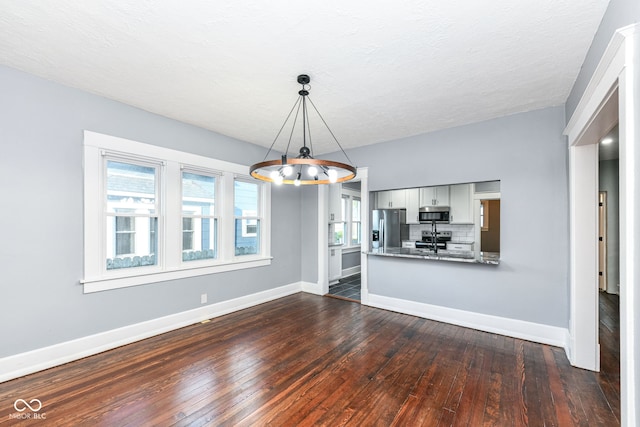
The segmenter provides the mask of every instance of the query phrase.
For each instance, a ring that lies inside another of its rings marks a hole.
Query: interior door
[[[598,279],[599,289],[606,292],[607,286],[607,201],[606,192],[599,192],[598,223],[598,237],[599,241],[598,244],[599,274]]]

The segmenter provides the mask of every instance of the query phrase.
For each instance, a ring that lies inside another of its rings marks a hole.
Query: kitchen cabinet
[[[459,184],[450,186],[450,224],[473,224],[473,208],[472,199],[473,195],[472,188],[472,184]]]
[[[449,192],[449,185],[445,186],[424,187],[420,188],[420,206],[448,206],[450,201]]]
[[[342,213],[342,184],[338,183],[329,185],[329,222],[343,222]]]
[[[399,208],[406,208],[406,204],[405,193],[406,190],[402,189],[403,190],[395,190],[381,191],[377,192],[376,202],[376,206],[378,209]]]
[[[405,189],[406,213],[406,224],[419,224],[418,216],[420,204],[419,193],[420,188]]]
[[[341,278],[342,272],[342,247],[329,247],[329,275],[328,279],[330,284],[337,282]]]

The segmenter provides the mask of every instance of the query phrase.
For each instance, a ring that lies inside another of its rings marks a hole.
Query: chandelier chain
[[[347,154],[330,128],[319,111],[318,110],[312,100],[309,97],[309,101],[320,118],[337,144],[349,163],[353,163]]]
[[[263,161],[267,159],[275,144],[277,140],[289,119],[296,106],[299,102],[301,97],[297,97],[299,98],[294,103],[290,111],[281,127],[268,150],[263,160]]]

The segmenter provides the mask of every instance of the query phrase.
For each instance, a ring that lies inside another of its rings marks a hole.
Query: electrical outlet
[[[207,303],[207,294],[205,293],[203,294],[201,294],[201,304],[203,304]]]

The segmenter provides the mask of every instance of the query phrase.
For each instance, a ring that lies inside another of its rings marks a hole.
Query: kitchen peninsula
[[[443,251],[436,253],[432,251],[422,249],[410,248],[375,248],[370,251],[365,253],[369,255],[384,256],[391,257],[449,261],[482,264],[499,265],[500,254],[496,252],[481,252],[477,258],[474,253],[467,252]]]

